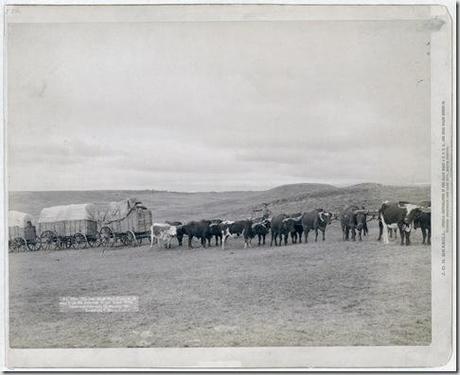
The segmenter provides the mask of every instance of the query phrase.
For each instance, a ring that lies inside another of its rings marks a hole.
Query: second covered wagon
[[[136,245],[141,244],[143,239],[150,237],[150,228],[152,224],[152,212],[139,201],[135,198],[130,198],[121,201],[106,203],[96,203],[94,216],[97,222],[99,235],[101,241],[103,245],[115,244],[118,240],[125,245]]]
[[[49,207],[42,209],[38,222],[41,241],[44,249],[57,249],[74,247],[79,249],[81,248],[98,246],[100,244],[96,221],[94,218],[94,204],[72,204],[70,205]]]

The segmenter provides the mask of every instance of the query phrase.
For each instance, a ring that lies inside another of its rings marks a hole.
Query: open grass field
[[[219,248],[195,248],[151,249],[147,246],[109,249],[102,256],[101,249],[73,250],[9,254],[10,290],[10,345],[17,348],[74,347],[165,347],[344,345],[428,345],[431,340],[431,247],[421,245],[420,231],[413,233],[413,246],[401,247],[398,241],[385,245],[376,241],[377,227],[373,221],[368,238],[361,242],[343,242],[337,221],[328,230],[325,242],[245,249],[240,239],[230,239],[229,246],[224,252]],[[139,312],[107,313],[59,312],[59,296],[124,296],[139,296]]]

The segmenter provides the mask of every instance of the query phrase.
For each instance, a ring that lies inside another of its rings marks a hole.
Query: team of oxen
[[[410,234],[413,229],[421,228],[424,244],[430,244],[431,238],[431,210],[429,201],[417,205],[406,202],[393,202],[385,201],[377,212],[353,205],[348,207],[338,214],[334,214],[324,209],[316,209],[308,212],[291,214],[279,214],[272,217],[265,216],[255,219],[249,219],[234,221],[226,221],[219,219],[192,221],[185,223],[168,221],[164,223],[154,223],[151,228],[151,248],[156,240],[159,247],[164,246],[170,249],[173,238],[177,240],[180,247],[186,235],[188,240],[188,247],[191,248],[194,237],[201,241],[201,247],[212,246],[212,242],[224,249],[228,239],[234,237],[242,237],[244,241],[244,247],[250,247],[253,239],[257,238],[257,246],[265,245],[267,235],[271,233],[270,246],[276,246],[287,245],[290,239],[293,244],[302,242],[302,236],[307,244],[310,231],[314,231],[316,242],[320,231],[324,242],[326,227],[336,220],[340,222],[344,240],[351,240],[355,241],[357,236],[359,240],[368,234],[368,222],[375,219],[379,224],[379,241],[383,239],[384,244],[389,243],[388,236],[396,235],[398,229],[402,245],[410,245]]]

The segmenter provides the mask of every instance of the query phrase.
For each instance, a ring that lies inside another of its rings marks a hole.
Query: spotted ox
[[[310,230],[315,230],[315,241],[317,241],[319,229],[323,235],[323,242],[325,239],[325,233],[327,225],[331,222],[332,218],[332,214],[322,209],[316,209],[309,212],[305,212],[302,216],[302,225],[304,230],[305,236],[305,243],[309,242],[308,241],[308,235]]]
[[[176,228],[176,237],[178,241],[178,246],[182,246],[183,238],[184,235],[183,226],[182,222],[178,221],[166,221],[166,223],[172,226],[175,226]]]
[[[388,235],[388,226],[395,224],[397,225],[400,233],[401,245],[410,245],[410,234],[415,216],[420,210],[420,206],[405,202],[398,202],[400,203],[385,201],[379,210],[379,240],[383,239],[384,244],[389,244]]]
[[[160,249],[163,241],[166,248],[171,248],[171,241],[177,234],[176,227],[166,223],[155,223],[150,227],[151,237],[151,247],[152,249],[155,239]]]
[[[249,219],[245,220],[235,221],[225,221],[220,224],[220,227],[222,235],[222,249],[225,250],[225,244],[228,238],[231,237],[233,238],[242,235],[244,240],[244,248],[251,247],[250,242],[253,237],[252,226],[253,222]]]

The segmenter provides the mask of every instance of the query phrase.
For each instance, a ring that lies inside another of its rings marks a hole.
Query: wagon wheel
[[[19,238],[15,238],[9,242],[10,248],[10,252],[17,252],[21,251],[21,247],[25,244],[23,242],[24,240],[22,238],[18,237]]]
[[[57,238],[54,232],[48,230],[41,233],[40,238],[42,246],[44,250],[50,250],[57,247]]]
[[[135,236],[133,232],[131,231],[129,231],[125,233],[121,236],[121,241],[124,246],[133,246],[135,241]]]
[[[23,237],[19,237],[16,239],[17,245],[17,247],[18,251],[22,251],[23,252],[27,250],[27,242]]]
[[[71,247],[72,245],[72,237],[64,237],[58,236],[54,238],[54,249],[57,250],[67,249]]]
[[[14,252],[16,249],[16,244],[14,240],[9,240],[8,243],[9,252]]]
[[[99,233],[98,233],[93,237],[94,236],[88,237],[87,236],[88,245],[92,248],[101,246],[102,242]]]
[[[76,233],[73,238],[72,245],[75,249],[83,249],[87,247],[88,243],[86,236],[80,233]]]
[[[30,251],[36,251],[40,250],[42,243],[41,245],[41,241],[40,237],[36,237],[34,240],[30,240],[27,242],[27,246]]]
[[[54,239],[54,247],[56,250],[60,250],[71,247],[71,237],[67,237],[57,236]]]
[[[100,245],[98,246],[108,246],[113,242],[114,236],[113,232],[112,231],[109,227],[102,227],[99,233],[99,237]]]

